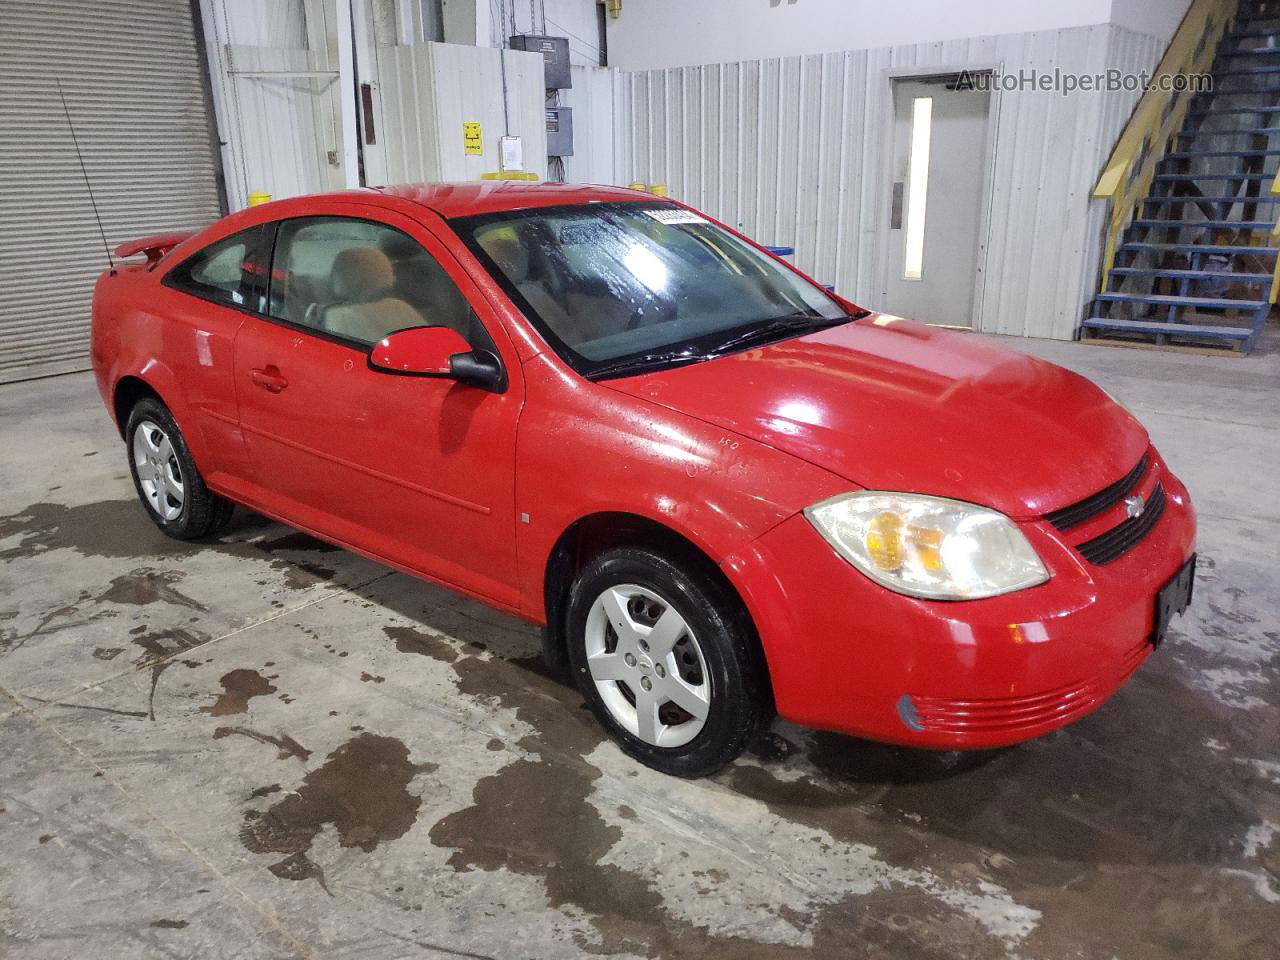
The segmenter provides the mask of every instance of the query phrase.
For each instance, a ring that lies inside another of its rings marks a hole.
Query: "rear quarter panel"
[[[110,414],[115,418],[115,392],[124,377],[137,377],[154,390],[176,418],[198,467],[211,485],[217,486],[219,475],[244,471],[244,450],[237,423],[232,351],[235,334],[245,317],[237,311],[221,308],[167,287],[160,282],[165,266],[149,271],[140,266],[128,265],[101,275],[95,289],[91,343],[93,365],[99,390]]]
[[[115,420],[114,391],[121,375],[118,373],[121,349],[120,315],[126,308],[143,268],[137,264],[123,266],[102,273],[96,281],[91,312],[90,354],[97,387],[110,416]]]

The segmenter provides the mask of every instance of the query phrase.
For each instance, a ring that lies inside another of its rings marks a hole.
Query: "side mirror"
[[[497,392],[505,391],[506,377],[499,359],[487,350],[472,350],[469,343],[453,329],[441,326],[409,328],[389,334],[371,348],[368,360],[370,368],[393,374],[453,379],[461,383]]]

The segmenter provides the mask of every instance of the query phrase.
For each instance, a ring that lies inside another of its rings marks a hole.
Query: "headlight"
[[[1044,583],[1049,577],[1037,554],[1012,521],[996,511],[960,501],[914,494],[865,492],[837,496],[805,509],[806,517],[839,554],[872,579],[896,592],[929,599],[975,599],[1007,593]]]

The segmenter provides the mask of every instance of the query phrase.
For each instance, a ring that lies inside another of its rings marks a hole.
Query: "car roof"
[[[542,207],[602,203],[662,201],[655,195],[622,187],[523,181],[482,181],[478,182],[424,183],[377,187],[372,190],[390,197],[397,197],[421,204],[447,219],[472,215]]]
[[[242,209],[225,217],[168,250],[163,259],[172,263],[205,246],[229,236],[234,232],[264,223],[314,214],[316,204],[330,199],[393,208],[415,203],[447,219],[544,207],[583,205],[598,203],[660,203],[669,201],[653,194],[621,187],[525,181],[482,181],[477,182],[441,182],[383,186],[292,197]],[[148,241],[175,239],[167,236],[143,238]],[[142,252],[145,248],[136,246],[139,241],[124,245],[138,247],[132,252]]]

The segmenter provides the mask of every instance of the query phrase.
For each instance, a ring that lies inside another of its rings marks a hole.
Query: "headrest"
[[[530,264],[528,249],[518,240],[512,237],[501,236],[480,242],[483,248],[503,272],[511,283],[518,284],[528,279]]]
[[[400,260],[413,259],[424,255],[424,250],[414,239],[398,231],[388,230],[379,239],[379,248],[394,260]]]
[[[335,258],[330,279],[330,292],[335,299],[351,303],[372,301],[381,297],[393,287],[395,278],[392,265],[386,254],[373,247],[354,247],[341,251]]]

